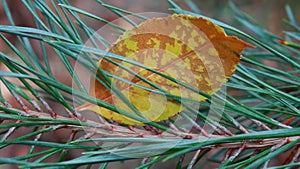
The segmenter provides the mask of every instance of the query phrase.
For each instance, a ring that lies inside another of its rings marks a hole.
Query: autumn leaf
[[[131,30],[126,31],[108,51],[117,54],[126,58],[144,65],[171,78],[169,79],[158,74],[133,64],[116,59],[111,59],[114,63],[107,60],[100,60],[98,64],[100,68],[122,79],[112,78],[111,81],[134,106],[150,121],[156,122],[168,119],[183,110],[182,101],[185,99],[200,101],[205,101],[205,97],[185,86],[186,85],[210,95],[219,90],[222,84],[234,73],[236,65],[240,62],[241,53],[244,48],[253,46],[233,36],[227,36],[222,28],[214,24],[210,21],[206,19],[193,16],[175,14],[165,18],[157,18],[146,21]],[[96,80],[92,79],[90,93],[97,98],[114,105],[118,108],[126,111],[135,114],[121,99]],[[143,125],[145,124],[120,114],[99,106],[89,104],[85,104],[76,110],[91,110],[100,114],[106,118],[121,123],[131,125]],[[153,91],[162,91],[181,99],[175,99]],[[138,74],[142,79],[129,72],[122,68],[122,66]],[[99,74],[97,75],[102,79],[105,79]],[[172,81],[171,79],[176,79],[176,81]]]

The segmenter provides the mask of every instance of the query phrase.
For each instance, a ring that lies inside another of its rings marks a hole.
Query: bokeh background
[[[300,24],[300,1],[294,0],[282,0],[278,1],[270,0],[233,0],[232,2],[242,11],[243,11],[256,20],[261,26],[275,34],[282,37],[284,37],[283,30],[289,30],[288,26],[284,24],[283,19],[288,17],[284,8],[288,3],[294,13],[295,18]],[[203,14],[216,19],[223,21],[239,28],[242,27],[232,20],[232,14],[228,6],[229,0],[194,0],[193,2],[198,6],[198,10]],[[137,13],[148,12],[155,12],[172,13],[167,9],[171,7],[166,1],[132,0],[107,0],[103,2]],[[109,21],[113,21],[119,17],[103,7],[93,0],[72,0],[70,3],[76,7],[88,11],[93,14],[101,17]],[[21,1],[17,0],[8,0],[9,7],[12,12],[15,23],[18,26],[34,27],[34,23],[32,15],[27,11],[25,6],[23,6]],[[64,83],[71,85],[71,78],[62,72],[66,72],[59,60],[55,55],[53,58],[49,58],[55,67],[53,69],[54,75]],[[28,152],[28,147],[16,146],[0,150],[0,157],[12,157],[24,155]],[[123,163],[118,162],[110,164],[109,168],[131,168],[141,161],[134,160]],[[86,23],[96,30],[102,27],[104,23],[82,16]],[[0,25],[8,25],[9,23],[5,15],[2,4],[0,4]],[[192,1],[190,0],[174,0],[178,5],[187,10],[191,10],[188,4]],[[54,141],[66,139],[63,132],[61,132],[43,139],[50,139]],[[15,56],[7,47],[2,40],[0,42],[0,50],[14,58]],[[7,93],[5,97],[11,104],[15,103],[14,99],[10,96],[2,84],[0,84],[1,89],[3,93]],[[13,44],[18,45],[17,39],[13,36],[7,34],[5,35]],[[174,168],[176,163],[168,162],[164,164],[161,164],[160,168],[170,167]],[[16,166],[10,165],[2,165],[0,168],[16,168]],[[42,58],[41,54],[38,48],[33,46],[36,51],[38,56]],[[214,162],[209,162],[209,168],[216,167],[217,165],[214,166]],[[6,69],[0,62],[0,70],[4,70]],[[72,153],[67,158],[72,159]],[[33,45],[38,42],[33,41]]]

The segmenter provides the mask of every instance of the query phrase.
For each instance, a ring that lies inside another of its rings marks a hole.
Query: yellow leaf
[[[175,14],[165,18],[157,18],[146,21],[131,30],[126,31],[108,51],[125,57],[162,73],[175,79],[177,82],[174,82],[154,73],[132,64],[112,58],[112,60],[125,67],[130,69],[153,83],[169,93],[178,97],[202,101],[206,99],[205,97],[184,87],[178,83],[179,81],[198,89],[210,95],[219,90],[221,86],[233,73],[240,60],[242,50],[246,47],[253,47],[253,46],[233,36],[227,36],[222,28],[205,19],[192,16]],[[150,121],[156,122],[168,119],[183,110],[184,108],[180,102],[173,100],[163,95],[158,94],[116,79],[111,79],[115,86],[117,86],[125,97]],[[90,91],[95,97],[111,104],[130,113],[134,113],[131,109],[109,90],[96,80],[92,79]],[[133,83],[153,90],[157,89],[135,76],[120,67],[105,60],[100,60],[98,64],[100,68]],[[95,105],[86,104],[76,109],[79,110],[91,110],[100,114],[106,118],[121,123],[131,125],[144,125],[144,124],[115,112]],[[102,79],[100,74],[97,75]]]

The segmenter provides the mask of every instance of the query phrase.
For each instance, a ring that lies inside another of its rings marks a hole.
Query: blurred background
[[[276,34],[281,35],[285,27],[284,23],[282,22],[283,18],[286,18],[285,6],[288,4],[296,16],[300,16],[300,10],[299,12],[300,3],[299,1],[291,0],[281,0],[275,2],[271,0],[245,0],[241,1],[237,0],[231,0],[241,11],[243,11],[252,17],[265,28]],[[188,4],[193,3],[197,5],[202,14],[203,14],[216,19],[229,22],[231,17],[228,6],[229,0],[224,0],[220,1],[216,0],[212,0],[208,1],[204,0],[174,0],[178,5],[187,10],[192,10]],[[172,13],[168,10],[171,6],[165,1],[158,1],[138,0],[140,1],[132,0],[106,0],[102,1],[111,5],[137,13],[148,12],[155,12]],[[101,17],[109,21],[112,21],[118,18],[115,14],[103,7],[93,0],[83,1],[77,0],[73,0],[69,3],[79,8]],[[23,5],[21,1],[13,0],[8,2],[9,6],[13,14],[13,17],[16,25],[21,26],[27,26],[32,27],[34,24],[33,18],[29,11]],[[0,24],[9,24],[5,15],[2,4],[0,6]],[[97,21],[87,18],[86,21],[89,25],[99,29],[103,24]],[[300,17],[296,17],[296,20],[300,21]]]
[[[288,26],[284,24],[283,19],[288,17],[284,7],[288,4],[291,8],[298,23],[300,23],[300,11],[300,1],[290,0],[282,0],[278,1],[270,0],[245,0],[241,1],[237,0],[231,0],[241,11],[243,11],[256,20],[261,26],[279,36],[283,37],[283,30],[289,30]],[[230,24],[239,28],[241,28],[232,19],[230,10],[228,6],[229,0],[209,0],[211,1],[203,0],[194,0],[193,2],[199,7],[195,9],[191,9],[189,5],[192,1],[191,0],[174,0],[178,5],[187,10],[199,10],[203,14]],[[111,5],[137,13],[148,12],[155,12],[172,13],[167,9],[171,7],[166,1],[132,0],[106,0],[105,2]],[[9,0],[8,3],[14,19],[15,25],[19,26],[34,27],[34,21],[32,16],[25,6],[23,6],[22,2],[18,0]],[[103,7],[93,0],[88,0],[84,1],[80,0],[72,0],[71,4],[78,8],[85,10],[109,21],[112,21],[120,17]],[[55,67],[53,70],[55,76],[64,83],[71,85],[71,78],[66,76],[63,72],[65,71],[63,66],[54,54],[53,57],[49,58]],[[28,152],[28,147],[13,146],[8,149],[0,149],[0,157],[13,157],[23,155]],[[86,24],[92,27],[96,30],[104,26],[101,22],[82,16],[83,20],[85,20]],[[0,25],[8,25],[9,23],[4,12],[2,4],[0,4]],[[14,58],[14,55],[0,39],[0,50]],[[17,38],[11,35],[5,34],[5,35],[10,41],[16,45],[18,45]],[[54,140],[61,140],[65,139],[63,133],[50,137]],[[121,165],[124,168],[131,163],[121,163],[110,164],[113,169]],[[35,48],[38,57],[42,58],[37,41],[32,41],[33,45],[37,44]],[[6,98],[12,104],[16,103],[7,91]],[[175,167],[173,163],[168,162],[159,167]],[[15,168],[15,166],[6,165],[4,166],[0,166],[0,168]],[[5,93],[4,85],[0,83],[1,91]],[[0,62],[0,70],[4,70],[6,69]],[[137,162],[141,161],[133,161],[132,165]],[[73,155],[69,155],[70,160]]]

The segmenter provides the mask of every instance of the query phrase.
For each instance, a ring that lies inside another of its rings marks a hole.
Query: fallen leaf
[[[241,53],[244,48],[253,46],[233,36],[227,36],[222,28],[205,19],[187,15],[179,15],[175,14],[165,18],[157,18],[146,21],[131,30],[126,31],[109,50],[109,51],[144,65],[176,80],[175,82],[160,75],[130,63],[116,59],[110,59],[116,63],[112,63],[104,59],[99,61],[99,68],[123,79],[111,78],[111,82],[120,89],[122,93],[141,113],[147,120],[156,122],[168,119],[174,116],[185,108],[181,104],[183,99],[177,100],[155,92],[153,91],[161,91],[140,78],[125,70],[121,66],[131,70],[157,86],[162,90],[178,98],[182,98],[199,101],[204,101],[206,98],[198,93],[182,85],[183,83],[210,95],[219,90],[222,84],[234,73],[236,65],[240,62]],[[92,78],[91,83],[90,93],[96,97],[121,109],[131,113],[136,114],[118,97],[96,80]],[[134,125],[143,125],[145,124],[108,109],[94,105],[86,104],[76,109],[79,110],[91,110],[98,113],[104,117],[123,124]],[[97,75],[102,79],[105,79],[99,74]]]

